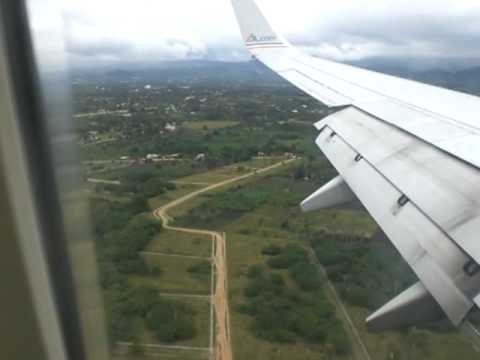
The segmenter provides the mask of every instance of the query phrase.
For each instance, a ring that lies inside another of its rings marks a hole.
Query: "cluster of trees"
[[[96,236],[97,252],[100,264],[109,263],[113,263],[116,269],[123,274],[146,274],[147,268],[142,257],[138,254],[161,229],[160,223],[143,214],[144,212],[148,211],[148,206],[146,198],[138,196],[126,203],[113,203],[101,200],[92,200],[92,220]]]
[[[305,197],[305,190],[295,188],[299,184],[288,174],[278,175],[267,176],[253,183],[238,186],[227,192],[223,192],[212,195],[204,202],[200,206],[193,209],[185,216],[176,220],[181,224],[209,226],[217,226],[237,218],[262,206],[268,205],[276,207],[297,207],[299,202]],[[288,220],[283,226],[289,227]]]
[[[223,222],[232,220],[265,204],[269,196],[268,192],[257,190],[250,185],[238,186],[230,191],[218,193],[212,196],[198,207],[191,210],[185,217],[178,220],[181,223],[192,225],[200,224],[210,226],[217,225]]]
[[[160,298],[155,302],[146,315],[146,323],[150,330],[153,331],[159,341],[167,343],[171,343],[177,341],[186,340],[194,338],[197,333],[194,320],[195,312],[189,305],[180,301],[165,299]]]
[[[144,312],[147,295],[148,291],[131,288],[127,276],[131,274],[152,275],[158,276],[161,272],[159,268],[150,270],[138,252],[143,249],[152,238],[162,229],[158,222],[148,218],[143,213],[148,210],[146,198],[137,197],[126,203],[117,204],[101,200],[91,200],[92,214],[92,220],[96,237],[96,245],[100,275],[100,280],[105,296],[109,333],[111,342],[130,339],[134,334],[133,320],[135,316],[141,316]]]
[[[96,235],[96,244],[99,263],[100,277],[106,305],[109,337],[112,344],[118,341],[135,340],[138,330],[135,326],[135,318],[144,318],[148,327],[155,334],[159,341],[166,342],[189,339],[195,336],[194,311],[186,304],[180,301],[164,299],[158,296],[158,290],[154,287],[132,287],[128,280],[128,275],[161,276],[162,270],[158,266],[149,268],[139,254],[153,237],[161,231],[160,223],[143,214],[148,210],[146,198],[136,197],[129,202],[118,204],[101,200],[92,200],[92,218]],[[205,271],[201,264],[191,271]]]
[[[176,186],[174,183],[167,181],[162,177],[158,176],[155,170],[145,167],[135,171],[128,172],[122,179],[122,184],[100,184],[96,185],[96,192],[102,192],[106,191],[118,195],[141,194],[142,197],[147,198],[162,194],[168,191],[175,190]]]
[[[167,299],[160,297],[156,288],[147,286],[134,288],[129,287],[128,284],[124,283],[125,288],[121,291],[120,289],[116,288],[108,292],[107,312],[109,324],[109,334],[112,343],[121,340],[125,340],[136,339],[138,335],[133,320],[137,318],[145,319],[145,324],[155,335],[160,342],[169,343],[181,340],[187,340],[193,338],[197,333],[194,320],[195,312],[189,305],[181,301],[171,299]]]
[[[247,299],[246,303],[238,306],[237,310],[253,317],[253,323],[252,330],[256,336],[269,341],[284,343],[292,343],[302,340],[310,343],[323,344],[333,347],[337,354],[347,354],[350,350],[350,343],[341,324],[335,316],[334,308],[326,298],[321,288],[320,278],[315,266],[309,263],[308,255],[304,249],[295,245],[289,245],[284,248],[273,245],[268,245],[261,252],[270,258],[267,261],[268,267],[262,264],[252,265],[248,270],[247,274],[249,281],[244,294]],[[298,289],[288,286],[281,269],[288,269],[288,273],[298,286]]]
[[[190,266],[187,270],[192,276],[195,276],[203,279],[208,278],[210,278],[211,274],[211,270],[212,266],[210,262],[206,261],[200,261]]]
[[[329,278],[335,285],[343,299],[350,304],[374,310],[381,306],[415,281],[415,277],[408,266],[390,243],[347,243],[336,240],[334,236],[322,234],[314,237],[312,245],[318,258],[326,269]]]
[[[306,250],[300,246],[292,244],[285,247],[281,252],[269,258],[267,264],[273,269],[287,269],[291,277],[303,291],[313,291],[321,288],[321,282],[317,267],[313,264],[311,264]],[[265,254],[272,251],[272,245],[265,247],[263,253]]]

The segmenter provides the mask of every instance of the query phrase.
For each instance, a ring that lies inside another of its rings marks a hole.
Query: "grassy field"
[[[475,359],[479,357],[479,353],[473,349],[472,345],[467,340],[464,336],[456,332],[434,333],[429,331],[425,332],[408,334],[404,332],[396,332],[392,331],[379,334],[372,334],[367,331],[365,324],[365,319],[369,313],[364,309],[347,305],[347,309],[359,332],[373,360],[381,360],[390,358],[397,359],[422,359],[447,360],[456,359],[460,360]]]
[[[248,172],[246,168],[242,169],[237,166],[227,166],[214,170],[199,174],[194,175],[179,179],[177,180],[186,183],[197,183],[212,184],[238,176]]]
[[[157,266],[161,268],[162,273],[159,277],[149,276],[139,276],[135,275],[128,278],[133,286],[150,285],[156,287],[160,292],[171,293],[189,294],[210,295],[210,278],[202,279],[191,275],[188,271],[189,268],[199,262],[199,260],[187,258],[155,255],[144,255],[147,264],[150,268]]]
[[[164,231],[159,236],[152,240],[145,250],[146,251],[192,256],[205,257],[210,257],[212,250],[212,241],[209,237],[178,232],[170,231]]]
[[[239,124],[239,122],[233,121],[210,121],[206,120],[204,121],[193,121],[183,122],[182,125],[184,127],[193,130],[212,130],[231,127],[235,126]]]
[[[361,235],[367,237],[372,236],[377,231],[378,226],[368,213],[362,210],[340,209],[328,209],[313,214],[305,215],[305,218],[301,221],[307,221],[312,228],[316,230],[324,230],[330,233],[354,235]]]
[[[299,342],[295,344],[278,344],[265,341],[254,336],[251,331],[252,321],[251,317],[235,311],[236,307],[245,301],[244,293],[248,280],[246,273],[250,265],[261,263],[263,259],[261,252],[262,248],[268,244],[283,245],[294,243],[301,243],[300,239],[294,236],[288,231],[281,230],[279,220],[280,210],[269,207],[265,207],[246,215],[229,226],[229,232],[227,236],[227,247],[229,274],[229,289],[231,305],[231,322],[235,360],[254,359],[274,359],[278,360],[303,359],[324,359],[322,346]],[[338,356],[334,359],[345,359]]]
[[[243,175],[243,174],[251,172],[257,169],[261,169],[278,162],[282,160],[282,158],[276,157],[274,158],[255,158],[248,161],[242,162],[201,173],[177,179],[179,182],[186,183],[201,183],[212,184],[231,178]]]
[[[230,189],[251,183],[256,183],[262,179],[274,176],[285,172],[292,168],[296,164],[292,163],[279,168],[265,173],[252,176],[246,179],[238,181],[220,188],[210,191],[174,208],[169,213],[173,218],[177,218],[181,217],[193,209],[199,206],[216,194],[224,192]],[[215,172],[223,172],[224,176],[221,180],[217,179],[216,182],[208,173],[196,175],[190,178],[197,179],[197,177],[204,176],[204,179],[209,179],[212,183],[216,183],[222,180],[227,180],[252,171],[251,169],[247,171],[238,172],[237,167],[243,166],[244,163],[240,163],[235,166],[230,166],[217,170],[212,171]],[[252,164],[259,164],[261,168],[279,162],[279,160],[265,159],[261,159],[257,160],[253,160]],[[266,166],[262,166],[266,161],[268,162]],[[309,191],[315,188],[310,186]],[[206,186],[198,186],[199,189]]]

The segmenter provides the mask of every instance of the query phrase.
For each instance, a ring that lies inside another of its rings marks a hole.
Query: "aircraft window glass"
[[[31,175],[32,213],[36,213],[51,291],[65,358],[128,360],[152,358],[193,359],[364,359],[436,359],[462,353],[467,358],[477,357],[476,320],[473,316],[458,329],[446,322],[442,306],[417,277],[431,253],[444,252],[425,240],[411,252],[428,253],[413,271],[365,208],[355,201],[303,215],[297,204],[314,192],[319,202],[334,203],[333,199],[352,199],[352,190],[343,184],[324,186],[342,174],[341,156],[330,163],[314,144],[318,131],[311,126],[321,119],[327,121],[335,110],[295,87],[295,81],[323,76],[314,86],[332,80],[309,64],[328,66],[312,57],[300,65],[310,76],[289,76],[297,70],[280,71],[280,77],[260,62],[277,69],[279,60],[295,68],[300,61],[291,61],[289,45],[274,32],[252,0],[233,0],[233,13],[229,1],[205,3],[178,0],[185,7],[143,0],[138,3],[104,1],[69,4],[54,0],[30,0],[26,2],[32,51],[28,52],[29,39],[19,35],[19,47],[1,47],[5,52],[25,56],[25,63],[12,61],[10,78],[23,80],[12,87],[28,106],[17,106],[25,149],[25,173]],[[372,110],[380,101],[364,86],[350,97],[340,96],[343,89],[352,90],[355,72],[346,66],[333,84],[318,88],[340,103],[359,94],[369,99]],[[367,141],[355,132],[326,126],[332,146],[337,135],[347,144],[353,139],[363,146]],[[480,271],[476,261],[455,263],[455,272],[473,283]],[[357,127],[366,132],[374,150],[381,147],[369,132],[368,125],[381,120],[372,117]],[[401,209],[412,200],[404,194],[396,200],[395,221],[402,217]],[[196,20],[207,12],[223,14],[218,24]],[[343,76],[350,82],[338,91],[334,88]],[[354,162],[370,157],[360,147]],[[222,30],[234,27],[233,35],[223,39]],[[212,42],[212,32],[225,43]],[[11,37],[4,37],[5,45],[13,44]],[[16,33],[5,24],[6,35]],[[422,80],[423,73],[414,73],[415,79]],[[378,129],[391,125],[382,121]],[[201,32],[206,26],[216,31]],[[464,307],[474,300],[465,298]],[[252,62],[246,50],[254,53]],[[418,306],[422,314],[411,311]],[[240,33],[234,15],[239,19]]]

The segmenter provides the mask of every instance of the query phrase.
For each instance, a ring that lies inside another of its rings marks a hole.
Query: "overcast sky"
[[[293,43],[316,55],[342,60],[358,60],[369,57],[420,58],[438,61],[466,60],[473,65],[480,64],[480,0],[343,0],[332,1],[316,0],[258,0],[258,3],[277,30]],[[87,66],[188,59],[244,60],[248,58],[243,46],[229,0],[65,0],[64,20],[66,25],[68,56],[78,66]],[[46,0],[35,0],[40,4]]]

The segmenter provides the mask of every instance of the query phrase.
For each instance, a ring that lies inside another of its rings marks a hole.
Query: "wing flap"
[[[400,202],[405,194],[382,173],[365,158],[363,154],[346,142],[342,130],[337,125],[341,122],[348,124],[354,111],[358,117],[369,116],[355,109],[346,109],[328,117],[326,121],[326,127],[320,134],[316,143],[336,168],[352,190],[379,224],[404,258],[453,323],[458,325],[465,317],[474,304],[471,298],[474,294],[469,294],[465,289],[478,289],[479,277],[468,277],[463,270],[463,266],[469,259],[441,229],[412,201]],[[371,144],[371,139],[362,137],[362,133],[356,133],[356,143]],[[361,122],[367,134],[371,132],[362,117]]]
[[[480,183],[478,179],[478,170],[454,158],[405,132],[392,127],[353,108],[342,111],[328,120],[329,126],[335,131],[342,134],[343,138],[397,188],[404,194],[446,234],[469,256],[465,259],[459,256],[454,256],[458,261],[463,260],[462,266],[471,258],[480,265],[480,249],[478,245],[476,233],[471,227],[480,225],[480,199],[472,194],[480,194]],[[431,252],[436,254],[437,261],[445,267],[451,267],[458,270],[460,264],[453,264],[449,254],[462,252],[456,246],[435,244],[431,246]]]

